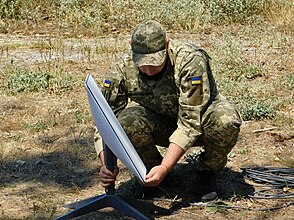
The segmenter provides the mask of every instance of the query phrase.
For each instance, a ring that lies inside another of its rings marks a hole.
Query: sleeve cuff
[[[175,130],[173,134],[170,136],[169,141],[176,144],[182,148],[185,152],[194,144],[196,140],[200,135],[200,133],[197,135],[193,135],[195,136],[191,137],[182,132],[182,131],[178,129],[176,130]]]
[[[99,154],[103,151],[103,147],[102,140],[100,137],[100,139],[94,142],[94,146],[98,157],[99,159]]]

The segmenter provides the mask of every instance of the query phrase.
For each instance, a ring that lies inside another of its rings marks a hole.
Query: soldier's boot
[[[157,195],[158,191],[158,187],[149,187],[137,184],[136,185],[134,188],[133,195],[134,198],[139,199],[144,199],[153,198]]]
[[[203,170],[204,171],[199,171],[199,182],[201,194],[202,195],[201,200],[203,202],[207,202],[213,200],[214,200],[217,198],[217,194],[216,175],[213,171]]]
[[[153,198],[159,194],[160,192],[159,187],[164,185],[165,184],[170,181],[170,174],[167,174],[167,175],[157,187],[150,187],[141,185],[137,182],[136,182],[133,193],[133,197],[137,199],[144,199]]]

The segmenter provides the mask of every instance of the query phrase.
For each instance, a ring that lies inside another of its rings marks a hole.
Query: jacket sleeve
[[[125,85],[125,81],[124,66],[125,66],[124,61],[121,57],[117,62],[112,65],[106,76],[102,82],[101,88],[100,88],[102,93],[108,102],[108,103],[116,116],[120,111],[126,107],[128,99],[128,96],[127,89]],[[101,137],[97,129],[95,130],[94,139],[94,143],[95,149],[98,155],[99,155],[102,150],[103,150],[102,141]]]
[[[178,145],[186,151],[194,144],[198,137],[202,134],[201,121],[201,116],[209,104],[210,100],[211,93],[210,84],[208,73],[210,70],[208,57],[199,51],[194,52],[183,52],[177,56],[182,58],[175,61],[179,64],[175,64],[175,72],[177,76],[176,80],[179,88],[179,110],[177,124],[177,128],[170,137],[170,141]]]
[[[101,87],[101,91],[104,95],[108,102],[108,103],[115,114],[117,115],[119,111],[125,108],[127,104],[128,96],[126,85],[125,86],[126,76],[124,70],[125,65],[124,61],[121,57],[117,62],[112,65],[105,78],[103,82]]]

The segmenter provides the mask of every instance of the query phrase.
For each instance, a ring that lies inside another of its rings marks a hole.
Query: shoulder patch
[[[198,85],[202,83],[202,77],[200,76],[196,77],[192,77],[191,82],[192,80],[192,85]]]
[[[106,79],[104,82],[103,86],[107,88],[109,88],[111,84],[111,81]]]

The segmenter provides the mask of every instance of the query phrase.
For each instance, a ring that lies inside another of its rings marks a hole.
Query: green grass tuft
[[[275,116],[276,112],[274,108],[269,104],[266,102],[261,100],[254,101],[252,101],[248,103],[241,109],[241,113],[243,118],[243,120],[257,120],[265,118],[271,119]]]
[[[49,71],[36,71],[27,69],[23,67],[16,68],[12,67],[7,67],[3,70],[2,74],[8,76],[7,82],[2,86],[5,91],[10,94],[15,95],[18,93],[33,92],[44,92],[59,93],[67,91],[72,89],[74,82],[73,76],[69,73],[65,73],[61,70]]]
[[[49,87],[49,80],[50,76],[49,73],[43,72],[30,72],[29,70],[21,69],[16,72],[9,78],[7,86],[8,90],[15,94],[15,93],[24,92],[37,92],[47,90]]]

